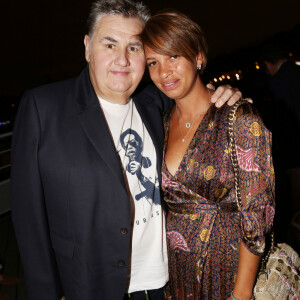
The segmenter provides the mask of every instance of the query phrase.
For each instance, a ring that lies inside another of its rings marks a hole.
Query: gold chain
[[[184,143],[186,138],[191,130],[196,119],[200,117],[202,115],[206,113],[211,103],[211,93],[209,89],[208,88],[209,97],[208,106],[200,113],[194,117],[194,119],[190,122],[186,122],[186,128],[188,128],[188,130],[186,134],[184,136],[183,134],[180,122],[180,118],[179,113],[177,106],[177,104],[175,107],[178,119],[179,127],[180,127],[180,131],[182,139],[183,144]],[[190,125],[187,125],[188,124]]]

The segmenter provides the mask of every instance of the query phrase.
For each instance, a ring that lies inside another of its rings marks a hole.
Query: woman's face
[[[145,53],[146,61],[149,71],[151,78],[155,85],[165,94],[169,97],[175,100],[182,99],[188,95],[192,92],[196,85],[198,76],[197,67],[197,62],[199,65],[202,61],[200,55],[196,58],[195,56],[195,64],[192,63],[184,57],[179,55],[175,53],[171,56],[167,55],[159,54],[155,52],[149,47],[145,46]]]

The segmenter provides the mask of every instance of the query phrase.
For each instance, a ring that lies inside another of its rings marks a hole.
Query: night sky
[[[85,64],[84,56],[83,37],[86,31],[86,22],[91,1],[67,0],[38,1],[4,0],[5,6],[1,8],[2,32],[2,51],[0,96],[18,96],[26,89],[45,83],[64,79],[78,74]],[[188,14],[203,27],[208,37],[209,47],[209,54],[211,58],[226,54],[243,47],[251,46],[259,43],[277,33],[292,30],[300,21],[300,0],[294,0],[277,1],[265,0],[199,1],[195,0],[175,1],[147,0],[145,2],[153,12],[163,8],[175,8]]]

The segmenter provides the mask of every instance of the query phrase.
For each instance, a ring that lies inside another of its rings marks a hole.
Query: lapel
[[[156,150],[157,160],[157,169],[159,181],[161,182],[161,170],[162,160],[163,144],[164,136],[162,116],[161,110],[155,102],[154,96],[150,97],[147,93],[142,92],[132,98],[140,115],[142,120],[145,125],[154,145]]]
[[[120,160],[115,148],[105,117],[101,108],[97,97],[90,81],[88,67],[79,75],[79,80],[77,88],[77,99],[81,108],[81,110],[78,116],[81,124],[85,133],[99,155],[124,188],[126,192],[125,182]]]

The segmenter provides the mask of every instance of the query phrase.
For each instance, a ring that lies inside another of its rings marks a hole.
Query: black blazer
[[[24,268],[29,298],[33,300],[55,300],[65,295],[68,300],[122,299],[125,292],[130,253],[131,209],[121,166],[100,105],[90,81],[88,67],[77,77],[70,80],[40,87],[25,93],[21,102],[13,133],[11,182],[12,192],[12,216]],[[163,134],[162,113],[172,103],[152,86],[148,86],[133,97],[136,106],[156,148],[157,156],[157,168],[159,176],[162,158]]]

